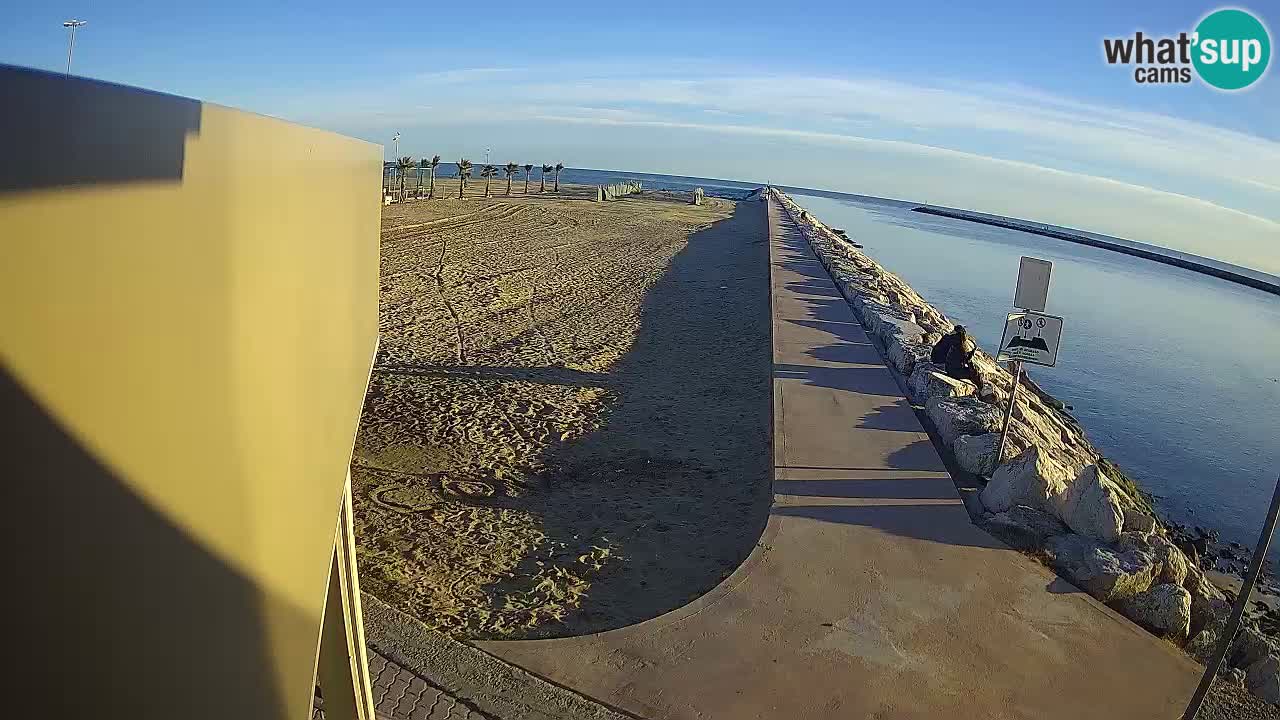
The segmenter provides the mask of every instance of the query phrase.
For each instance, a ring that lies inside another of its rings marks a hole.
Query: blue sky
[[[75,15],[89,19],[76,46],[75,73],[236,106],[388,144],[399,130],[404,154],[479,158],[492,146],[494,159],[778,182],[968,207],[1108,232],[1280,273],[1280,81],[1274,68],[1250,90],[1227,95],[1200,85],[1139,86],[1129,70],[1102,61],[1101,38],[1186,31],[1217,5],[1189,2],[984,3],[982,10],[951,0],[875,4],[712,2],[575,3],[417,2],[279,4],[231,0],[185,8],[152,1],[36,3],[0,0],[0,62],[60,70],[66,58],[62,20]],[[1247,6],[1276,32],[1280,9],[1273,1]]]

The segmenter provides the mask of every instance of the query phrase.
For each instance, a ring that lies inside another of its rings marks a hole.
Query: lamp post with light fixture
[[[63,22],[63,27],[69,29],[69,41],[66,68],[66,76],[70,74],[74,46],[77,29],[87,24],[87,21],[78,19],[71,19]]]

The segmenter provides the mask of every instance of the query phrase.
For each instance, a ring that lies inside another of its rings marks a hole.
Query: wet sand
[[[766,231],[762,205],[713,200],[698,208],[672,195],[648,192],[611,203],[590,203],[591,188],[563,186],[561,195],[516,192],[482,201],[483,185],[470,184],[466,200],[458,200],[456,181],[445,180],[436,189],[447,198],[385,207],[382,239],[381,344],[356,448],[353,476],[362,584],[375,595],[437,629],[465,638],[524,638],[572,635],[625,626],[681,606],[715,586],[745,558],[759,537],[769,506],[770,347]]]

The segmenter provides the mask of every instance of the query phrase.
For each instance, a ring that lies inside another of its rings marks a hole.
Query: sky
[[[851,192],[1000,213],[1126,237],[1280,274],[1280,72],[1274,68],[1245,92],[1226,93],[1201,85],[1138,85],[1130,69],[1105,64],[1102,38],[1187,31],[1219,5],[1191,2],[983,2],[981,10],[953,0],[866,4],[851,2],[501,2],[264,3],[229,0],[182,7],[170,2],[0,1],[0,63],[62,71],[66,61],[65,18],[88,19],[77,38],[73,73],[229,105],[386,144],[399,131],[401,154],[490,159],[755,181]],[[1243,5],[1269,26],[1274,44],[1280,24],[1280,1]]]

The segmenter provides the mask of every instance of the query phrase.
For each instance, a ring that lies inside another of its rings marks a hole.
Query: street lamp
[[[63,27],[69,29],[69,42],[67,58],[66,73],[69,76],[71,68],[72,56],[75,42],[76,30],[85,25],[88,21],[77,19],[71,19],[63,22]]]

